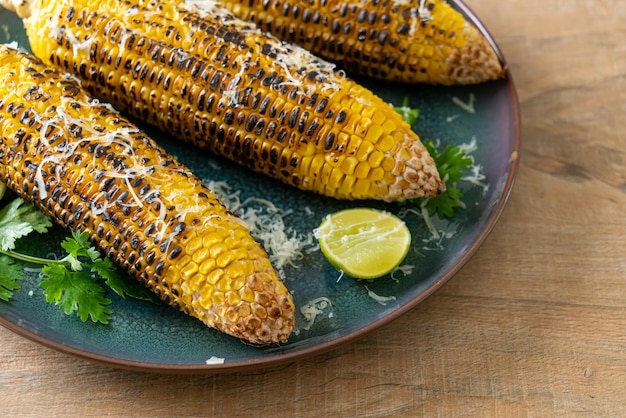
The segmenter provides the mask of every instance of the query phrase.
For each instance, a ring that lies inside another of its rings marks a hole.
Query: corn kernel
[[[385,174],[385,170],[380,167],[377,167],[370,171],[370,180],[373,182],[377,182],[383,180]]]
[[[234,259],[233,253],[229,251],[222,254],[217,258],[216,262],[218,267],[223,268],[229,265]]]
[[[257,304],[253,304],[252,307],[253,313],[257,318],[264,319],[267,317],[267,312],[265,308],[264,307]]]
[[[211,248],[214,245],[222,242],[222,237],[217,233],[212,233],[205,235],[202,239],[202,243],[203,247],[207,248]]]
[[[384,131],[382,127],[378,125],[372,125],[368,130],[368,131],[365,137],[365,141],[374,144],[378,142],[379,138],[383,135]]]
[[[340,186],[339,191],[342,195],[347,196],[351,196],[356,180],[357,179],[353,176],[347,176],[343,181],[341,185]]]
[[[199,264],[203,262],[210,254],[209,255],[209,251],[207,248],[201,247],[201,248],[194,251],[193,251],[192,255],[192,259],[194,262]]]
[[[245,275],[239,275],[237,276],[230,276],[233,277],[237,277],[233,280],[232,287],[235,290],[241,290],[245,285]]]
[[[207,274],[206,278],[207,282],[214,285],[222,278],[224,274],[223,270],[219,269],[216,269]]]
[[[246,302],[250,303],[254,301],[254,292],[248,287],[244,287],[242,293],[242,300],[246,301]]]
[[[356,167],[359,162],[358,158],[352,157],[348,157],[343,160],[343,161],[341,165],[341,169],[344,173],[348,175],[352,175],[354,172]]]
[[[181,278],[186,281],[186,280],[190,280],[191,277],[198,272],[198,265],[194,262],[190,262],[192,263],[189,263],[181,269],[180,274]]]
[[[224,303],[225,297],[224,293],[218,292],[214,292],[211,297],[211,302],[212,300],[213,305],[221,305]],[[222,312],[218,312],[218,315],[223,316],[223,310]]]
[[[203,275],[207,274],[211,271],[215,269],[216,265],[216,263],[214,259],[208,258],[210,259],[206,259],[200,264],[199,269],[199,273]]]
[[[229,251],[228,250],[227,246],[220,242],[220,243],[217,244],[212,246],[209,251],[210,251],[210,256],[215,259],[225,252]]]
[[[364,179],[357,179],[357,180],[354,186],[354,193],[357,195],[363,195],[368,193],[370,188],[370,184],[371,184],[368,180]]]
[[[245,273],[244,272],[243,268],[242,263],[238,262],[232,262],[226,266],[224,270],[226,275],[232,278],[239,277],[243,277]],[[239,287],[235,287],[236,289]]]
[[[333,168],[330,175],[329,180],[329,187],[335,188],[335,189],[339,187],[344,177],[344,173],[340,169],[336,168]]]
[[[367,178],[371,168],[369,164],[365,162],[362,162],[358,163],[355,169],[354,176],[358,179],[365,179]]]
[[[247,304],[241,304],[238,308],[239,315],[244,318],[250,316],[252,312],[250,306]]]
[[[377,148],[384,152],[389,152],[394,145],[395,142],[393,138],[389,135],[382,137],[377,143]]]
[[[238,321],[239,317],[239,315],[236,309],[232,308],[230,308],[226,310],[225,314],[224,314],[227,319],[232,322],[235,323]]]
[[[367,161],[369,165],[373,168],[379,167],[381,165],[385,158],[383,152],[379,151],[374,151],[369,157]]]
[[[229,292],[227,296],[227,302],[229,305],[234,306],[238,305],[241,301],[241,299],[239,295],[235,292]]]
[[[228,276],[223,276],[218,282],[216,287],[218,288],[216,289],[222,292],[227,292],[231,290],[231,280]]]

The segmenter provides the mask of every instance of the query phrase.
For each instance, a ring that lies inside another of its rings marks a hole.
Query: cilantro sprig
[[[426,208],[430,216],[436,214],[441,218],[452,218],[457,208],[464,208],[465,206],[462,201],[463,194],[461,190],[455,186],[460,181],[464,174],[463,170],[467,169],[473,164],[473,160],[464,153],[459,146],[447,145],[440,153],[432,140],[425,140],[423,143],[435,162],[440,175],[446,186],[446,190],[442,193],[432,198],[423,199],[422,203]]]
[[[427,139],[422,141],[427,150],[432,157],[442,180],[446,185],[446,190],[435,197],[431,198],[415,199],[414,201],[430,216],[436,215],[440,218],[452,218],[458,208],[464,208],[465,206],[462,201],[463,193],[456,185],[462,178],[465,170],[471,167],[473,163],[473,159],[464,152],[459,146],[446,145],[441,152],[432,140]],[[416,122],[419,115],[419,109],[410,107],[408,97],[405,97],[401,106],[394,107],[406,122],[413,126]]]
[[[58,306],[68,315],[76,314],[83,322],[90,320],[97,323],[108,324],[113,314],[109,306],[113,301],[106,296],[106,286],[122,298],[129,297],[152,301],[156,300],[148,290],[137,283],[124,279],[121,271],[107,258],[103,258],[97,250],[90,244],[88,232],[74,232],[59,244],[66,254],[63,258],[55,259],[41,258],[16,251],[16,242],[34,231],[45,234],[52,225],[51,221],[41,212],[18,197],[12,200],[0,210],[0,300],[10,302],[14,291],[20,288],[19,282],[23,279],[23,268],[16,260],[42,266],[42,278],[40,283],[47,302]]]
[[[419,114],[419,108],[413,108],[409,106],[409,99],[407,95],[403,100],[402,106],[395,106],[394,108],[402,117],[409,125],[413,126],[416,122],[418,118]]]

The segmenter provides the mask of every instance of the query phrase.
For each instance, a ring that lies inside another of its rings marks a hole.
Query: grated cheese
[[[177,216],[168,216],[168,208],[176,198],[176,192],[163,192],[157,184],[152,184],[149,192],[140,197],[131,185],[134,179],[166,176],[182,169],[175,167],[166,167],[160,164],[145,164],[142,155],[136,155],[133,142],[142,138],[141,131],[136,127],[129,125],[119,125],[112,129],[105,130],[80,117],[75,117],[73,108],[77,105],[81,108],[96,107],[101,111],[109,111],[113,118],[117,113],[110,104],[103,104],[96,100],[71,98],[62,96],[53,114],[43,115],[35,111],[31,113],[38,141],[42,144],[41,163],[35,168],[34,179],[40,199],[45,200],[48,195],[49,186],[54,183],[61,184],[65,182],[60,173],[66,171],[61,168],[67,165],[81,149],[88,145],[93,145],[95,151],[89,164],[102,180],[113,179],[125,183],[130,198],[123,204],[128,207],[146,207],[154,214],[153,223],[157,229],[155,241],[163,243],[165,253],[178,232],[169,226],[186,219],[190,216],[199,217],[204,211],[196,197],[188,200],[196,200],[177,205]],[[92,215],[99,217],[105,215],[112,208],[118,204],[115,200],[106,198],[104,191],[100,191],[87,204],[88,209]],[[113,169],[105,166],[95,159],[99,149],[113,148],[117,154],[123,156],[126,162]],[[53,144],[50,139],[59,134],[63,139]],[[66,80],[76,81],[74,77],[65,74],[61,77]],[[72,132],[80,129],[80,134],[77,139]],[[202,228],[202,224],[189,227]],[[41,89],[40,94],[47,96]],[[209,223],[211,218],[204,217]]]
[[[406,265],[401,265],[397,267],[394,271],[392,271],[390,276],[392,280],[396,281],[398,283],[399,279],[395,277],[395,274],[399,272],[403,274],[403,276],[407,276],[410,275],[415,268],[417,266],[410,264],[404,264]]]
[[[251,235],[261,242],[268,253],[271,262],[280,276],[285,278],[284,269],[287,265],[298,269],[297,261],[304,258],[304,252],[308,252],[316,245],[312,235],[304,236],[285,224],[285,218],[293,212],[287,211],[275,206],[272,202],[265,199],[253,197],[241,202],[239,191],[232,191],[231,187],[224,181],[218,181],[204,180],[204,182],[228,208],[245,222],[249,228]]]
[[[321,84],[323,91],[338,91],[345,77],[342,71],[335,71],[336,65],[314,56],[311,52],[299,46],[284,42],[270,34],[263,33],[254,25],[237,17],[215,0],[185,0],[184,4],[203,17],[209,20],[217,20],[232,27],[232,29],[251,39],[262,35],[264,43],[271,46],[274,64],[282,70],[284,78],[280,85],[296,87],[298,95],[310,95],[314,87],[308,82],[309,90],[303,90],[305,80],[308,74],[314,71],[318,74],[315,79]],[[234,94],[234,86],[229,86],[224,90],[231,101]],[[222,42],[221,38],[216,38],[215,42]],[[237,53],[242,55],[243,51],[240,48]],[[249,50],[247,56],[251,56]]]
[[[210,358],[205,361],[205,362],[207,365],[216,364],[222,364],[226,361],[225,360],[224,358],[217,357],[215,356],[211,356]]]
[[[317,317],[322,314],[326,311],[329,311],[327,315],[328,319],[334,317],[332,310],[332,303],[328,298],[324,297],[320,297],[313,300],[307,303],[300,308],[300,312],[304,317],[307,323],[302,329],[309,330],[314,323]]]
[[[382,296],[378,295],[372,291],[366,286],[364,286],[368,293],[368,296],[373,299],[380,304],[384,306],[388,304],[387,303],[391,302],[396,301],[396,297],[394,296]]]
[[[452,102],[467,112],[473,114],[475,113],[474,103],[476,98],[474,94],[470,92],[468,102],[466,102],[462,101],[459,97],[455,96],[452,97]]]

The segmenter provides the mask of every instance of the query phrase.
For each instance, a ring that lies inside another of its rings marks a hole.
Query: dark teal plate
[[[406,206],[376,202],[343,202],[303,192],[243,170],[234,164],[203,153],[153,131],[148,130],[158,141],[192,169],[200,178],[227,182],[233,190],[238,190],[242,201],[249,197],[261,197],[290,212],[284,219],[289,230],[302,236],[309,236],[327,214],[347,207],[366,206],[381,208],[402,216],[411,229],[413,244],[404,263],[415,268],[370,282],[357,281],[340,275],[325,259],[318,249],[305,253],[304,258],[284,269],[286,286],[292,291],[298,309],[313,300],[329,301],[311,325],[301,313],[297,312],[296,331],[286,345],[270,348],[256,348],[206,327],[198,321],[165,306],[111,296],[114,316],[109,326],[82,322],[77,318],[64,315],[58,308],[46,303],[38,282],[37,273],[29,273],[10,303],[0,302],[0,324],[21,335],[62,352],[120,368],[169,373],[213,373],[274,366],[321,353],[358,338],[388,323],[410,310],[450,279],[472,256],[493,228],[506,203],[517,170],[520,134],[518,101],[511,75],[504,79],[470,87],[403,86],[359,80],[387,100],[399,106],[407,94],[411,105],[421,109],[415,128],[422,138],[437,140],[444,144],[467,144],[475,140],[476,148],[471,154],[479,166],[485,187],[465,181],[461,183],[466,208],[458,213],[451,222],[436,221],[436,228],[445,232],[435,241],[420,215],[405,212]],[[20,22],[14,14],[0,9],[0,42],[17,41],[22,48],[28,45]],[[57,228],[52,234],[23,241],[21,248],[34,254],[56,251],[64,232]],[[453,1],[455,5],[489,37],[482,25],[463,4]],[[474,114],[459,106],[459,101],[467,103],[474,97]]]

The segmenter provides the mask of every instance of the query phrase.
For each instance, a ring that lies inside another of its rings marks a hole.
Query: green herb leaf
[[[473,160],[462,151],[460,147],[448,145],[439,153],[434,143],[430,140],[422,141],[433,158],[438,169],[441,178],[447,183],[453,184],[459,181],[464,175],[463,170],[467,169],[473,164]]]
[[[13,291],[19,289],[20,287],[19,281],[23,280],[23,275],[21,266],[17,265],[13,259],[5,255],[0,255],[0,300],[7,302],[13,297]]]
[[[0,210],[0,250],[11,250],[15,248],[15,242],[20,238],[27,235],[33,231],[44,233],[52,226],[50,219],[31,205],[26,203],[22,198],[16,198],[10,202]]]
[[[93,322],[108,323],[112,312],[107,306],[113,302],[105,296],[105,290],[95,277],[84,271],[70,271],[67,267],[57,264],[45,265],[42,271],[44,278],[40,284],[43,289],[47,302],[56,304],[68,315],[76,313],[84,323],[89,319]]]
[[[122,297],[127,296],[156,303],[161,301],[137,281],[125,280],[120,270],[108,259],[104,257],[90,244],[88,232],[73,232],[71,237],[66,237],[60,246],[68,253],[64,258],[54,260],[36,257],[14,251],[16,241],[34,231],[45,232],[53,225],[48,218],[21,198],[15,198],[0,210],[0,300],[9,301],[13,294],[13,290],[19,289],[19,280],[23,278],[22,267],[14,261],[20,260],[45,266],[42,270],[44,277],[40,284],[48,302],[56,304],[68,315],[76,313],[83,322],[89,320],[105,324],[109,322],[112,313],[108,306],[112,301],[105,297],[105,284]]]
[[[108,258],[95,260],[90,271],[97,274],[104,279],[106,284],[119,296],[123,298],[128,297],[157,303],[161,302],[158,298],[144,286],[137,281],[133,281],[124,279],[119,268],[112,263]]]
[[[452,218],[457,208],[464,208],[465,206],[462,201],[463,193],[456,187],[456,183],[463,177],[463,170],[467,169],[473,164],[473,160],[464,153],[459,147],[455,146],[447,145],[442,152],[438,152],[437,148],[431,140],[425,140],[423,143],[433,158],[442,179],[446,184],[446,191],[435,197],[426,200],[425,204],[428,211],[429,215],[437,214],[441,218]]]
[[[71,238],[67,237],[61,244],[61,247],[67,251],[68,256],[63,259],[71,264],[73,270],[79,271],[82,270],[82,263],[80,259],[82,256],[92,262],[100,259],[100,254],[96,249],[92,247],[89,238],[89,234],[86,232],[80,232],[74,231]]]
[[[430,216],[436,214],[441,218],[450,218],[454,216],[456,209],[465,207],[462,201],[463,193],[456,187],[456,183],[463,177],[465,170],[472,166],[473,160],[462,151],[460,147],[448,145],[440,152],[432,140],[422,140],[424,145],[432,157],[435,163],[441,178],[446,185],[446,191],[433,198],[427,199],[415,199],[416,203],[425,208]],[[418,109],[413,109],[409,107],[409,100],[406,96],[403,101],[403,105],[395,108],[411,126],[415,123],[419,114]]]
[[[409,100],[408,96],[403,99],[403,106],[395,106],[394,108],[402,117],[409,125],[413,126],[416,122],[418,118],[419,114],[419,108],[411,108],[409,105]]]

